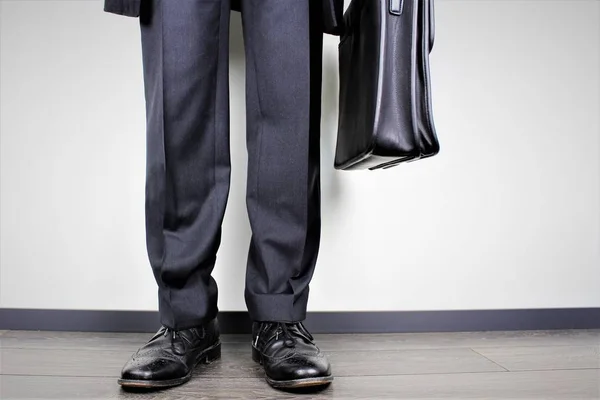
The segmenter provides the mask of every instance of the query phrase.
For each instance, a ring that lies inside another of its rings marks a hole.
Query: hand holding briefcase
[[[339,59],[340,83],[338,132],[334,167],[341,170],[390,168],[402,163],[432,156],[438,153],[439,146],[432,115],[429,63],[429,54],[433,46],[434,38],[433,0],[353,0],[344,14],[345,29],[339,43]]]

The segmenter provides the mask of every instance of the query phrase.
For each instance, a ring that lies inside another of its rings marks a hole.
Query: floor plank
[[[600,345],[600,330],[558,330],[556,331],[517,331],[495,332],[462,332],[428,333],[380,334],[368,334],[314,335],[322,349],[329,351],[368,350],[396,350],[413,349],[454,348],[532,346],[563,346],[586,345]]]
[[[574,330],[570,331],[479,332],[454,333],[390,334],[316,334],[315,337],[320,347],[325,351],[373,351],[423,349],[509,347],[550,346],[589,346],[600,345],[600,330]],[[0,348],[10,348],[73,349],[134,351],[151,337],[149,333],[96,333],[29,331],[9,331],[0,336]],[[222,335],[222,342],[229,344],[223,347],[228,351],[246,351],[251,339],[249,335]]]
[[[97,350],[116,350],[133,351],[149,340],[153,334],[143,333],[114,333],[92,332],[63,332],[41,331],[8,331],[2,336],[0,336],[0,348],[19,348],[42,349],[74,349]],[[232,343],[249,344],[251,341],[251,335],[221,335],[221,341],[224,343]]]
[[[600,346],[557,346],[549,347],[522,347],[500,348],[474,348],[475,351],[511,371],[534,370],[567,369],[600,368]]]
[[[324,391],[313,395],[297,395],[273,390],[260,378],[220,379],[194,379],[182,386],[168,390],[143,394],[123,392],[112,378],[83,378],[20,376],[0,376],[0,399],[29,399],[33,398],[54,399],[134,399],[155,400],[206,399],[251,399],[255,400],[272,399],[474,399],[542,399],[547,400],[600,399],[600,374],[593,370],[570,370],[566,371],[536,371],[491,373],[391,376],[369,377],[337,377],[331,386]]]
[[[386,375],[417,374],[474,372],[501,372],[506,370],[469,349],[457,348],[452,349],[407,350],[395,351],[363,352],[330,352],[329,356],[335,373],[341,376],[363,376]]]
[[[504,369],[484,357],[469,349],[451,349],[411,350],[371,352],[328,352],[336,376],[385,375],[402,374],[504,371]],[[20,349],[5,348],[0,350],[0,374],[11,375],[59,375],[63,376],[116,377],[131,354],[120,351],[58,350]],[[219,378],[228,377],[255,377],[261,372],[261,368],[251,360],[249,348],[246,353],[224,352],[221,360],[202,368],[202,376]]]

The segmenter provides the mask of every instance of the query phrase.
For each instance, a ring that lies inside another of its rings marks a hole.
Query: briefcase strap
[[[429,51],[431,52],[434,44],[435,36],[434,4],[434,0],[420,0],[424,3],[423,5],[425,12],[427,12],[428,16],[427,20],[429,24],[429,30],[430,34],[429,41]],[[398,16],[402,14],[404,7],[404,0],[389,0],[389,13]]]

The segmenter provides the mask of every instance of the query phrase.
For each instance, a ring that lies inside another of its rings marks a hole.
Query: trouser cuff
[[[289,294],[252,294],[247,292],[245,296],[250,318],[254,321],[271,321],[294,322],[306,320],[306,313],[308,298],[308,289],[299,295]]]

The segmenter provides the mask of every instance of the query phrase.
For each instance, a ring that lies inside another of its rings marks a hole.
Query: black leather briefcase
[[[433,0],[353,0],[344,14],[345,30],[339,43],[339,59],[340,81],[338,131],[334,167],[342,170],[390,168],[405,162],[432,156],[438,153],[439,145],[432,116],[429,57],[434,41],[434,17]]]

